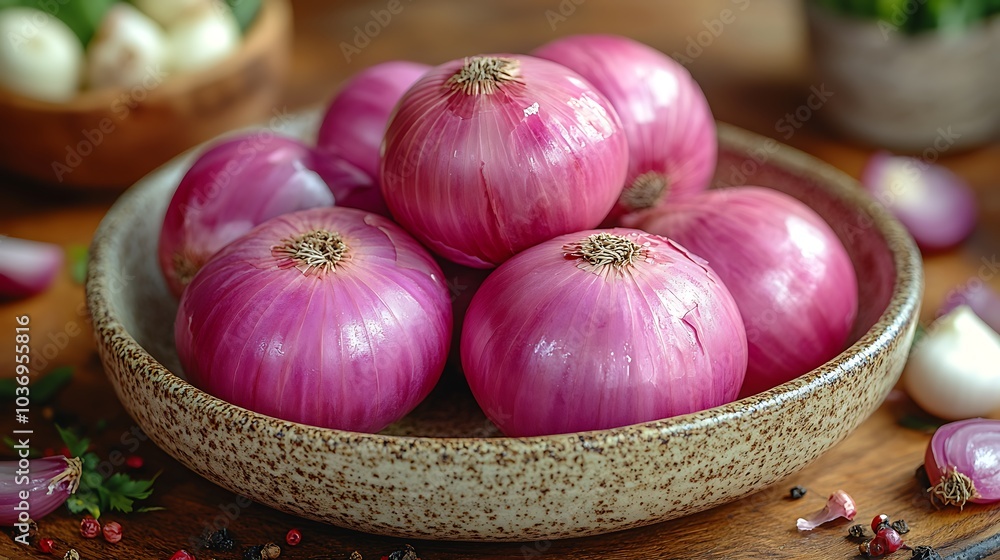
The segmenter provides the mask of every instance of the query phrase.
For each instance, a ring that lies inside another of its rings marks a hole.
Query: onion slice
[[[0,236],[0,296],[13,298],[30,296],[46,290],[52,283],[64,263],[64,251],[60,246],[48,243]]]
[[[925,454],[925,467],[932,486],[928,491],[934,504],[957,506],[961,508],[967,503],[991,503],[1000,501],[1000,420],[977,418],[949,423],[940,427],[932,437]]]
[[[970,235],[976,225],[977,213],[975,196],[972,190],[964,180],[946,168],[911,157],[894,156],[886,152],[878,152],[872,156],[861,176],[861,182],[879,202],[888,208],[908,230],[920,248],[925,251],[943,250],[959,244]]]

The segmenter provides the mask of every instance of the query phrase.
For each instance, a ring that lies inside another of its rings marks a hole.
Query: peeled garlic
[[[73,98],[78,91],[84,64],[83,48],[78,38],[65,23],[43,11],[25,7],[0,9],[0,85],[20,94],[44,101],[63,102]]]
[[[224,0],[133,0],[133,2],[140,10],[163,26],[169,26],[191,13],[210,5],[214,2],[222,3]]]
[[[967,305],[961,305],[934,322],[923,337],[915,343],[903,375],[904,387],[914,401],[926,411],[946,420],[954,420],[985,416],[1000,410],[1000,335],[985,323]]]
[[[229,8],[220,3],[208,6],[186,14],[167,28],[172,67],[179,71],[193,70],[211,65],[238,49],[241,37],[238,23]]]
[[[105,16],[97,33],[87,49],[87,65],[88,83],[91,88],[112,87],[130,87],[140,84],[145,77],[160,71],[160,67],[167,63],[168,52],[165,34],[158,24],[128,3],[120,3],[113,6]]]

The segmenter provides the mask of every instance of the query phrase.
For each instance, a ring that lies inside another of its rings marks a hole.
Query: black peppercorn
[[[899,519],[901,520],[894,521],[889,525],[900,534],[905,534],[909,532],[909,526],[905,520]]]
[[[208,535],[204,547],[210,550],[222,552],[226,552],[234,550],[235,546],[235,539],[226,527]]]
[[[807,489],[801,486],[796,485],[790,489],[790,498],[794,500],[800,499],[806,495]]]
[[[245,547],[243,553],[243,560],[262,560],[262,556],[261,553],[263,549],[263,545],[254,545],[256,546]]]
[[[864,538],[866,535],[865,529],[863,525],[857,524],[850,527],[848,532],[850,537],[857,538]]]
[[[911,558],[917,560],[942,560],[941,555],[930,546],[921,545],[913,548]]]
[[[407,543],[404,548],[393,552],[388,556],[388,560],[420,560],[414,548]]]

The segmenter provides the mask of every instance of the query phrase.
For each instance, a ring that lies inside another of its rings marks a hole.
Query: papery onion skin
[[[9,237],[0,235],[0,298],[17,298],[30,296],[43,292],[52,284],[63,265],[65,257],[63,249],[55,244]]]
[[[589,83],[562,65],[528,56],[497,54],[452,61],[430,70],[404,96],[386,132],[380,178],[384,197],[394,218],[438,255],[462,265],[491,269],[516,253],[552,237],[597,226],[609,212],[620,193],[627,166],[627,143],[621,124],[609,102]],[[466,75],[488,75],[498,79],[462,80]],[[492,93],[472,93],[481,86]],[[475,68],[492,68],[478,73]]]
[[[717,154],[716,126],[709,105],[700,87],[684,66],[657,50],[629,38],[612,35],[575,35],[555,40],[535,50],[534,55],[557,62],[579,73],[607,97],[620,117],[629,142],[630,157],[628,174],[616,215],[669,204],[673,200],[707,189],[715,169]],[[664,187],[661,192],[642,193],[651,180]]]
[[[432,67],[427,65],[408,61],[389,61],[363,69],[348,80],[329,103],[317,134],[316,149],[321,154],[333,154],[351,163],[373,179],[378,178],[380,149],[392,111],[405,92]]]
[[[979,418],[975,418],[948,423],[938,428],[929,442],[925,455],[925,468],[932,487],[932,499],[940,500],[941,496],[934,497],[934,487],[940,484],[944,478],[954,471],[965,476],[974,483],[974,495],[963,501],[951,505],[963,506],[965,501],[975,503],[992,503],[1000,501],[1000,420]]]
[[[872,156],[861,175],[861,182],[877,201],[887,207],[906,228],[923,251],[928,252],[944,250],[959,244],[974,231],[977,219],[977,210],[975,194],[966,182],[947,168],[911,157],[894,156],[886,152],[878,152]]]
[[[463,368],[471,390],[488,417],[508,436],[530,436],[612,428],[698,411],[732,401],[737,395],[746,367],[747,353],[745,333],[736,304],[717,275],[703,261],[667,239],[630,229],[585,231],[561,236],[520,253],[502,265],[487,278],[474,297],[463,326],[461,352]],[[566,254],[566,247],[603,232],[631,240],[642,249],[633,264],[619,270],[591,266]]]
[[[756,394],[799,376],[826,362],[844,349],[857,314],[858,294],[856,274],[846,249],[826,222],[805,204],[783,193],[761,187],[746,186],[708,191],[644,216],[638,227],[655,234],[668,236],[706,260],[726,284],[739,306],[746,328],[749,345],[749,364],[740,397]]]
[[[266,222],[221,250],[196,276],[181,298],[175,325],[176,346],[185,371],[193,384],[228,402],[278,418],[316,426],[361,432],[376,432],[405,415],[429,393],[440,376],[448,351],[452,321],[447,288],[439,268],[427,251],[398,226],[380,215],[334,206],[285,214]],[[341,250],[330,269],[311,267],[282,253],[288,242],[319,232],[339,235]]]
[[[171,292],[178,297],[197,271],[216,251],[262,222],[285,213],[320,206],[332,206],[335,202],[335,195],[322,177],[314,170],[312,150],[297,140],[263,131],[241,135],[214,145],[199,157],[182,179],[167,208],[159,239],[158,254],[160,266]],[[324,174],[350,181],[349,166],[325,161]]]
[[[81,474],[81,465],[79,459],[60,456],[28,459],[28,468],[24,470],[18,460],[0,461],[0,526],[12,526],[23,521],[18,519],[19,511],[15,510],[22,502],[19,495],[21,491],[29,491],[28,510],[31,519],[36,521],[49,514],[65,502],[68,497],[77,490]]]

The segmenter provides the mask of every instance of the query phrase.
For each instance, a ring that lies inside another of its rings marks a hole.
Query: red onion
[[[517,254],[489,276],[477,292],[466,315],[461,344],[462,364],[472,392],[489,418],[508,436],[528,436],[612,428],[697,411],[734,400],[745,372],[747,356],[745,332],[735,303],[722,282],[704,262],[668,239],[629,229],[585,231],[561,236]]]
[[[447,287],[433,258],[412,237],[385,217],[352,209],[335,207],[306,210],[271,219],[225,247],[200,271],[182,295],[174,327],[179,357],[192,383],[229,402],[270,416],[312,425],[354,431],[375,432],[406,414],[429,393],[443,370],[451,334],[451,316]]]
[[[30,296],[46,290],[51,284],[62,266],[64,259],[64,253],[61,247],[53,244],[4,236],[0,236],[0,298],[13,298]]]
[[[781,192],[759,187],[739,187],[707,191],[645,216],[638,227],[655,234],[668,236],[708,261],[729,288],[739,306],[746,328],[749,345],[749,361],[741,397],[761,392],[809,371],[833,357],[843,349],[857,313],[858,291],[854,269],[845,249],[828,224],[805,204]]]
[[[628,139],[630,154],[629,169],[617,210],[622,213],[663,205],[669,200],[706,190],[715,169],[717,146],[714,120],[705,96],[697,83],[683,66],[657,50],[625,37],[610,35],[576,35],[555,40],[534,51],[534,55],[557,62],[579,73],[607,97],[620,117]]]
[[[178,296],[197,271],[216,251],[265,220],[288,212],[320,206],[330,206],[350,194],[351,186],[368,181],[359,170],[341,160],[324,158],[320,175],[311,149],[296,140],[262,131],[243,135],[221,142],[201,155],[181,181],[167,209],[159,241],[158,255],[162,271],[172,292]]]
[[[1000,501],[1000,420],[975,418],[945,424],[936,430],[927,448],[925,456],[925,468],[932,486],[929,491],[933,502],[962,507],[967,503],[991,503]]]
[[[380,147],[393,109],[403,95],[431,66],[407,61],[390,61],[366,68],[348,80],[329,104],[318,132],[317,151],[323,154],[334,154],[354,165],[374,180],[378,175]]]
[[[65,502],[67,498],[77,490],[82,472],[81,459],[53,456],[43,458],[14,460],[0,462],[0,526],[13,526],[17,524],[26,524],[29,518],[36,521],[49,514]],[[19,493],[28,491],[28,499],[24,501]]]
[[[938,317],[944,316],[960,305],[966,305],[984,322],[996,332],[1000,334],[1000,296],[997,292],[977,278],[972,278],[963,286],[951,292],[946,298],[944,303],[938,312]]]
[[[558,64],[524,55],[486,55],[448,62],[429,71],[403,97],[386,133],[381,172],[383,194],[394,218],[436,253],[459,264],[490,269],[520,251],[552,237],[598,225],[608,213],[620,193],[627,166],[627,143],[619,121],[607,100],[580,76]]]
[[[975,227],[977,216],[975,194],[966,182],[946,168],[914,158],[893,156],[886,152],[878,152],[872,156],[862,174],[861,181],[877,200],[891,211],[908,230],[921,249],[928,251],[947,249],[960,243],[969,236]]]

